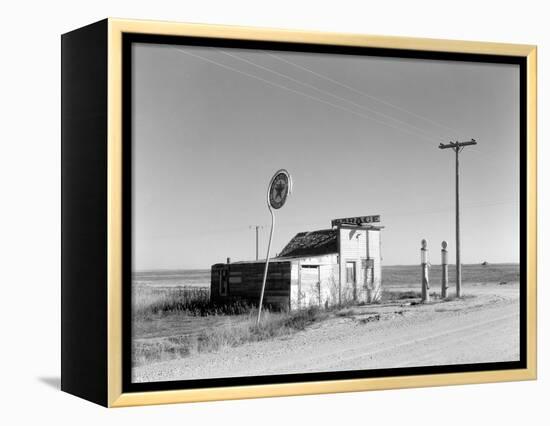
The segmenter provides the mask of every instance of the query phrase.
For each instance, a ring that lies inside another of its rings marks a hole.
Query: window
[[[346,282],[349,284],[355,284],[356,280],[356,269],[355,262],[346,262]]]

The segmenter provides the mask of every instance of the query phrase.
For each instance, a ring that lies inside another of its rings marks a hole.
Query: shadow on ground
[[[55,389],[58,390],[60,389],[60,377],[39,377],[38,380],[39,381],[46,385]]]

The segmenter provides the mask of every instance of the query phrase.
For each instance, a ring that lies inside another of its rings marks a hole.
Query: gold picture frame
[[[72,366],[62,373],[62,389],[110,407],[237,399],[359,391],[524,380],[534,380],[537,376],[537,134],[537,46],[513,44],[332,33],[211,25],[119,19],[110,18],[102,22],[97,32],[106,39],[101,44],[106,47],[106,150],[106,255],[105,273],[106,279],[103,311],[106,316],[106,326],[99,338],[105,340],[105,369],[101,373],[101,397],[96,398],[81,390],[71,376],[77,374],[78,367]],[[123,246],[123,151],[122,147],[123,123],[123,34],[157,35],[175,37],[191,37],[339,46],[482,55],[499,55],[523,58],[526,64],[526,224],[526,351],[526,368],[502,370],[461,372],[302,382],[130,392],[123,392],[123,324],[122,313],[124,304],[122,284]],[[73,334],[82,333],[76,329],[65,330],[63,338],[75,348]],[[63,291],[65,303],[77,303],[72,299],[79,297]],[[76,38],[80,29],[65,36],[68,45],[71,37]],[[74,358],[77,354],[68,349],[64,359]],[[71,321],[71,309],[67,308],[65,321]],[[67,288],[75,282],[67,278],[63,285]],[[69,52],[66,61],[74,60]],[[84,325],[85,330],[93,326]]]

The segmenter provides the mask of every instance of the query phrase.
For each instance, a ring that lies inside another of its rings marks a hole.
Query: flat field
[[[313,372],[508,361],[519,360],[519,265],[515,264],[463,265],[463,299],[454,298],[454,268],[450,268],[449,299],[440,300],[441,268],[434,265],[430,271],[431,304],[420,304],[419,266],[387,266],[383,268],[383,301],[377,304],[348,306],[325,311],[309,310],[295,313],[266,312],[259,328],[255,327],[256,309],[250,306],[236,305],[228,307],[212,306],[208,301],[208,288],[200,285],[186,286],[184,281],[163,285],[142,282],[134,287],[133,338],[133,381],[140,382]]]

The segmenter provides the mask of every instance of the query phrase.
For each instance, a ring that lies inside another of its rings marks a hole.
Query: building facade
[[[298,233],[284,248],[278,256],[270,260],[264,296],[264,303],[278,308],[294,310],[312,306],[327,307],[354,302],[359,303],[371,303],[379,300],[381,293],[381,240],[380,235],[382,227],[363,222],[353,223],[337,223],[333,222],[333,228],[324,230]],[[211,301],[219,303],[242,300],[252,304],[259,303],[265,260],[237,262],[213,265],[211,271]]]

